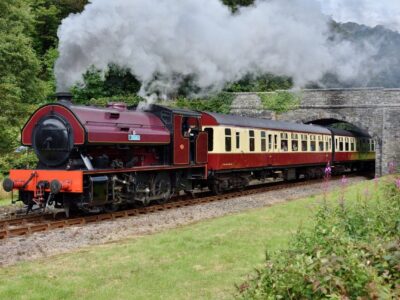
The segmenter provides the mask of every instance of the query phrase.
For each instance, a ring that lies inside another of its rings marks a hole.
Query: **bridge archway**
[[[371,125],[368,120],[355,115],[354,113],[344,114],[337,112],[331,112],[328,110],[313,112],[308,109],[306,113],[303,109],[299,109],[278,116],[279,120],[291,121],[295,120],[302,123],[319,125],[324,126],[333,126],[337,124],[346,124],[350,127],[353,127],[353,130],[368,134],[371,138],[375,140],[375,150],[376,154],[375,167],[375,173],[379,176],[386,174],[386,168],[383,161],[383,140],[382,131],[376,130],[381,128]]]

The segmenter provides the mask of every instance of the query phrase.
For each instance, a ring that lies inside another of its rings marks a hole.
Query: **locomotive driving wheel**
[[[157,199],[156,200],[157,202],[161,204],[166,202],[171,198],[172,194],[172,190],[171,181],[167,173],[158,173],[154,178],[152,182],[151,188],[152,196]]]

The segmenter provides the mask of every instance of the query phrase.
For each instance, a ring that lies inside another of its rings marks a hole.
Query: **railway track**
[[[218,195],[209,196],[209,193],[202,193],[208,195],[197,198],[193,198],[186,196],[176,197],[173,201],[163,204],[159,204],[146,207],[123,210],[115,212],[69,218],[54,219],[53,215],[40,215],[20,217],[7,220],[0,220],[0,240],[10,238],[58,229],[67,227],[83,225],[131,217],[184,207],[231,199],[239,197],[284,189],[292,187],[304,186],[321,182],[324,180],[318,179],[316,180],[300,181],[287,183],[282,181],[255,186],[251,186],[243,191],[236,191]]]

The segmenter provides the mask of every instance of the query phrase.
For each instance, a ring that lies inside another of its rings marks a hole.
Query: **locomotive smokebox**
[[[72,101],[72,94],[68,92],[60,92],[55,94],[56,99],[60,102],[67,102],[71,103]]]

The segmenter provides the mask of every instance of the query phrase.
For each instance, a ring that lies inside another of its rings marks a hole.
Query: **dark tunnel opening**
[[[367,137],[373,140],[372,144],[373,150],[375,153],[375,159],[374,164],[376,169],[377,161],[377,151],[380,151],[379,141],[367,130],[351,123],[333,118],[326,118],[322,119],[318,119],[306,122],[304,123],[311,125],[317,125],[325,127],[348,131],[360,136]],[[375,168],[375,175],[377,171]]]

